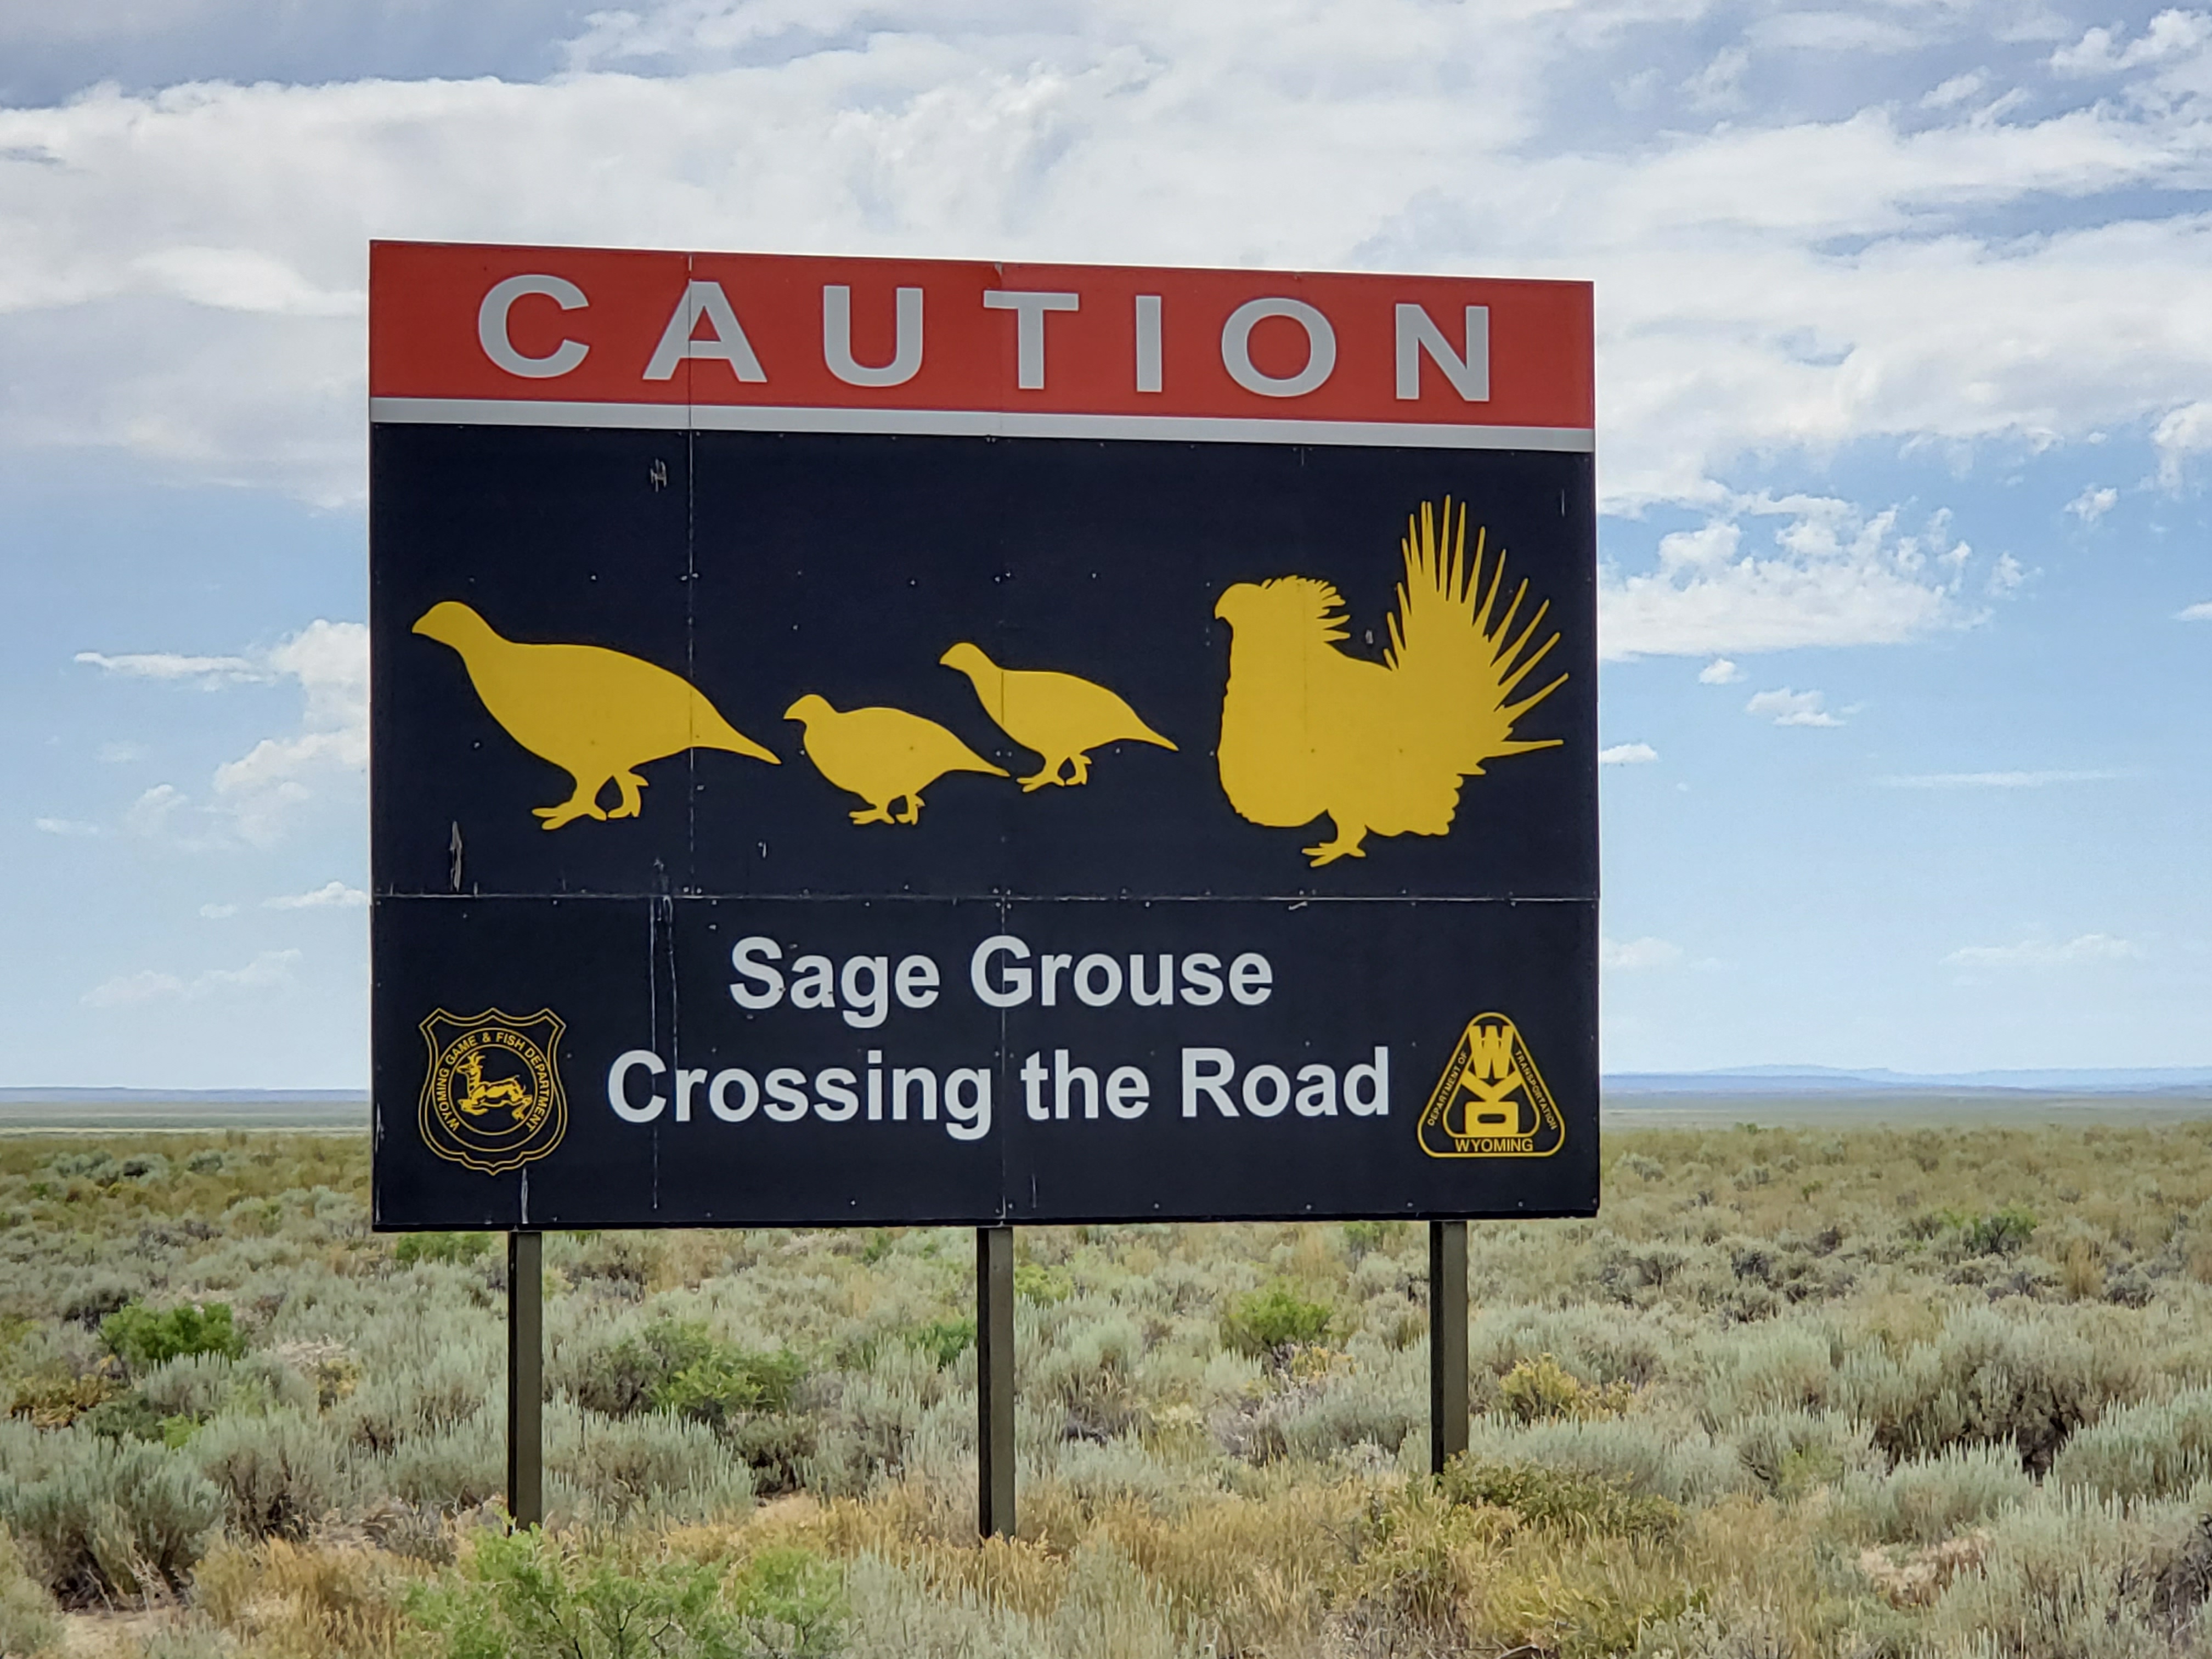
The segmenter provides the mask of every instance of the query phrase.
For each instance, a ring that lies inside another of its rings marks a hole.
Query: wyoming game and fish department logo
[[[548,1008],[520,1018],[494,1009],[470,1017],[440,1010],[423,1019],[420,1027],[428,1049],[428,1065],[420,1103],[420,1127],[425,1142],[436,1155],[489,1175],[499,1175],[548,1155],[560,1144],[567,1127],[567,1104],[557,1070],[558,1048],[566,1024]]]
[[[1422,1150],[1433,1158],[1546,1157],[1557,1152],[1565,1140],[1565,1121],[1516,1024],[1504,1015],[1488,1012],[1474,1017],[1468,1024],[1419,1118],[1417,1133]]]

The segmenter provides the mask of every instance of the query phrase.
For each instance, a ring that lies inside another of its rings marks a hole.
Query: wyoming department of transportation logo
[[[1541,1157],[1556,1152],[1564,1141],[1564,1120],[1514,1022],[1502,1014],[1486,1012],[1470,1019],[1419,1120],[1418,1136],[1424,1152],[1438,1158]]]
[[[421,1023],[428,1053],[428,1066],[421,1098],[420,1124],[424,1140],[436,1155],[489,1175],[501,1174],[549,1155],[565,1133],[568,1108],[557,1071],[558,1046],[566,1025],[550,1008],[518,1018],[494,1009],[474,1016],[459,1016],[441,1009]]]

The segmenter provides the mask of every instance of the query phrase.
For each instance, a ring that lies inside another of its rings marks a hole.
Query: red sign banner
[[[1067,265],[381,242],[370,250],[370,410],[373,422],[800,431],[858,431],[1589,451],[1594,422],[1592,289],[1582,283],[1359,274]]]

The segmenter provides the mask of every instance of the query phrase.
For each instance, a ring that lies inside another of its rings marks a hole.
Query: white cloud
[[[266,989],[289,982],[302,952],[295,949],[260,952],[246,966],[234,969],[209,969],[189,977],[149,969],[112,978],[84,993],[81,1001],[94,1007],[125,1006],[162,1000],[198,1001],[236,992]]]
[[[329,780],[365,772],[368,744],[368,635],[364,624],[319,619],[272,647],[252,655],[197,656],[164,653],[116,654],[81,651],[75,659],[109,672],[198,685],[208,690],[242,684],[293,684],[303,696],[298,728],[260,741],[245,754],[216,768],[207,799],[199,802],[173,784],[163,782],[146,790],[125,814],[125,827],[139,835],[167,838],[189,846],[210,846],[234,839],[264,847],[280,840],[291,817]]]
[[[1916,789],[1989,789],[2008,790],[2040,788],[2060,785],[2106,781],[2121,777],[2121,773],[2100,770],[2014,770],[1888,775],[1876,781],[1884,787]]]
[[[2178,489],[2185,480],[2189,459],[2212,447],[2212,400],[2200,400],[2172,409],[2160,418],[2152,432],[2152,440],[2160,455],[2159,480],[2167,489]]]
[[[232,904],[210,902],[200,905],[198,913],[203,918],[211,920],[222,920],[229,918],[237,913],[238,906]]]
[[[39,817],[33,820],[34,827],[43,833],[66,837],[95,837],[102,832],[98,826],[88,823],[53,817]]]
[[[268,653],[270,671],[297,682],[306,698],[301,729],[285,736],[264,739],[246,755],[217,768],[213,781],[216,806],[231,816],[240,835],[249,842],[264,846],[278,838],[290,810],[312,797],[319,776],[327,774],[360,774],[366,769],[368,746],[368,635],[364,624],[319,620]]]
[[[1786,726],[1837,727],[1845,724],[1844,719],[1825,710],[1825,693],[1816,690],[1797,691],[1785,688],[1755,693],[1746,704],[1746,713],[1755,717],[1771,717],[1774,725]]]
[[[1611,746],[1600,750],[1598,759],[1600,765],[1621,765],[1650,763],[1658,761],[1658,752],[1647,743],[1631,742]]]
[[[322,887],[300,894],[274,896],[262,902],[264,908],[287,909],[342,908],[363,908],[368,904],[368,894],[337,880],[332,880]]]
[[[1709,111],[1729,109],[1743,102],[1740,83],[1750,64],[1749,55],[1740,47],[1724,48],[1685,83],[1684,90],[1693,107]]]
[[[2190,621],[2212,621],[2212,600],[2189,605],[2175,615],[2177,620]]]
[[[124,815],[124,827],[133,834],[156,839],[172,832],[179,813],[189,806],[189,798],[174,786],[165,782],[150,787],[138,796]]]
[[[1601,967],[1618,971],[1635,971],[1670,968],[1681,963],[1686,954],[1679,945],[1656,937],[1646,937],[1624,942],[1601,938],[1600,943]]]
[[[1773,651],[1802,647],[1898,643],[1972,622],[1980,614],[1962,602],[1960,591],[1972,549],[1948,538],[1948,513],[1938,512],[1918,533],[1901,533],[1897,508],[1870,515],[1832,497],[1739,498],[1726,516],[1661,538],[1656,569],[1632,575],[1601,568],[1599,592],[1600,649],[1602,659]],[[1765,546],[1747,551],[1744,520],[1782,521],[1767,533]]]
[[[102,763],[112,764],[129,763],[146,758],[149,752],[143,745],[134,743],[117,741],[102,744],[97,750],[97,757]]]
[[[1647,45],[1705,96],[1745,95],[1775,50],[1884,51],[2003,33],[1987,9],[1837,5],[1764,14],[1716,56],[1710,7],[1638,3],[1328,6],[1314,0],[882,6],[857,0],[680,0],[597,12],[560,76],[534,84],[472,80],[186,86],[138,95],[101,86],[56,107],[0,109],[0,433],[19,446],[119,445],[191,477],[274,482],[320,501],[362,492],[360,301],[369,234],[1162,262],[1388,266],[1593,278],[1597,285],[1604,492],[1613,505],[1723,502],[1735,471],[1871,440],[2032,448],[2159,419],[2202,398],[2212,362],[2212,220],[2190,196],[2212,154],[2198,13],[2168,12],[2132,35],[2090,30],[2056,54],[2072,82],[2039,76],[2033,113],[1964,74],[1904,113],[1887,84],[1820,117],[1692,120],[1680,96],[1656,97],[1635,131],[1583,133],[1576,101],[1637,71]],[[2056,202],[2064,229],[2021,234]]]
[[[1988,76],[1982,70],[1970,70],[1947,79],[1921,99],[1921,107],[1930,109],[1947,109],[1977,97],[1988,83]]]
[[[1724,685],[1737,683],[1743,678],[1742,671],[1734,660],[1723,657],[1715,659],[1700,670],[1697,678],[1699,684],[1709,685]]]
[[[2139,946],[2130,941],[2103,933],[2083,934],[2063,943],[2032,939],[2005,945],[1978,945],[1961,947],[1942,958],[1944,965],[1967,968],[2013,969],[2050,969],[2082,963],[2135,958],[2142,955]]]
[[[162,248],[143,255],[135,262],[136,269],[151,277],[158,289],[203,307],[253,313],[356,318],[366,311],[366,295],[358,289],[320,290],[282,261],[251,248],[215,248],[185,246]]]
[[[1776,12],[1754,22],[1751,33],[1759,46],[1832,53],[1847,52],[1901,52],[1924,43],[1925,36],[1887,17],[1855,14],[1841,7]]]
[[[245,657],[197,655],[172,653],[138,653],[112,654],[94,651],[81,651],[73,658],[76,662],[122,676],[166,680],[196,680],[209,690],[228,684],[258,682],[268,678],[266,669]]]
[[[2142,36],[2116,50],[2115,31],[2104,26],[2089,28],[2073,46],[2058,48],[2049,59],[2052,68],[2064,75],[2103,76],[2164,62],[2197,52],[2212,40],[2212,18],[2202,13],[2171,9],[2157,14]]]
[[[2078,517],[2085,525],[2093,524],[2117,504],[2119,494],[2114,487],[2087,486],[2064,509]]]

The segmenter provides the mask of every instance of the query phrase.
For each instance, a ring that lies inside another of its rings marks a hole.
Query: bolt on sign
[[[371,255],[375,1219],[387,1229],[1586,1214],[1597,1194],[1595,682],[1591,291],[1583,283],[380,243]]]

